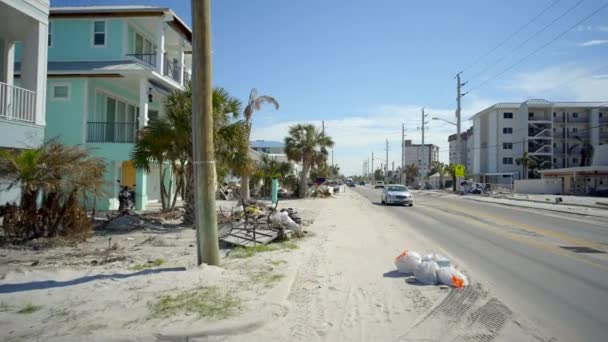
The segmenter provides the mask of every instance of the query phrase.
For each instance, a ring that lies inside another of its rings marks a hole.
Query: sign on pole
[[[465,173],[465,166],[462,164],[457,164],[455,167],[455,175],[458,177],[464,177]]]

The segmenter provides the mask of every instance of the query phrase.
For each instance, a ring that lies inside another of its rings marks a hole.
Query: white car
[[[414,202],[412,195],[407,187],[403,185],[397,184],[389,184],[384,186],[381,196],[381,200],[382,204],[399,204],[413,206]]]

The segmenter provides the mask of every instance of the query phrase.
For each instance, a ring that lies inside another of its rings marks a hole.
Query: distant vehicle
[[[363,181],[360,181],[359,184],[361,186],[363,186],[367,184]]]
[[[382,204],[400,204],[404,205],[413,206],[414,202],[412,195],[407,187],[403,185],[397,184],[389,184],[385,185],[381,195],[381,200]]]
[[[377,188],[384,188],[384,182],[382,181],[378,181],[374,186],[375,190]]]
[[[350,187],[355,187],[356,185],[354,181],[350,181],[346,183],[348,184],[347,185]]]

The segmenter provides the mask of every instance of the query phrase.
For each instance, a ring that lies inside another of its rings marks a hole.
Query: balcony
[[[24,122],[33,123],[35,122],[36,105],[36,92],[5,83],[0,82],[0,119],[13,120]]]
[[[136,136],[136,123],[130,122],[87,122],[87,136],[86,141],[90,143],[134,143]]]

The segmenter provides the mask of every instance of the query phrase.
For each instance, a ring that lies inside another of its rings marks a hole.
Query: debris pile
[[[220,208],[218,215],[219,236],[222,241],[237,245],[246,246],[252,246],[256,244],[266,244],[278,238],[289,238],[293,235],[300,236],[304,234],[302,227],[302,218],[294,208],[288,208],[277,211],[277,205],[270,206],[263,202],[259,201],[241,201],[241,206],[232,208],[230,212],[226,212]]]
[[[320,185],[318,186],[314,186],[310,188],[309,187],[308,194],[306,194],[310,197],[317,198],[326,198],[331,197],[334,189],[332,187],[325,185]]]
[[[411,251],[405,250],[395,258],[395,262],[398,272],[414,276],[418,282],[428,285],[435,285],[439,283],[457,288],[461,288],[469,284],[465,275],[451,266],[450,260],[443,256],[435,253],[429,254],[422,257],[418,253]]]

